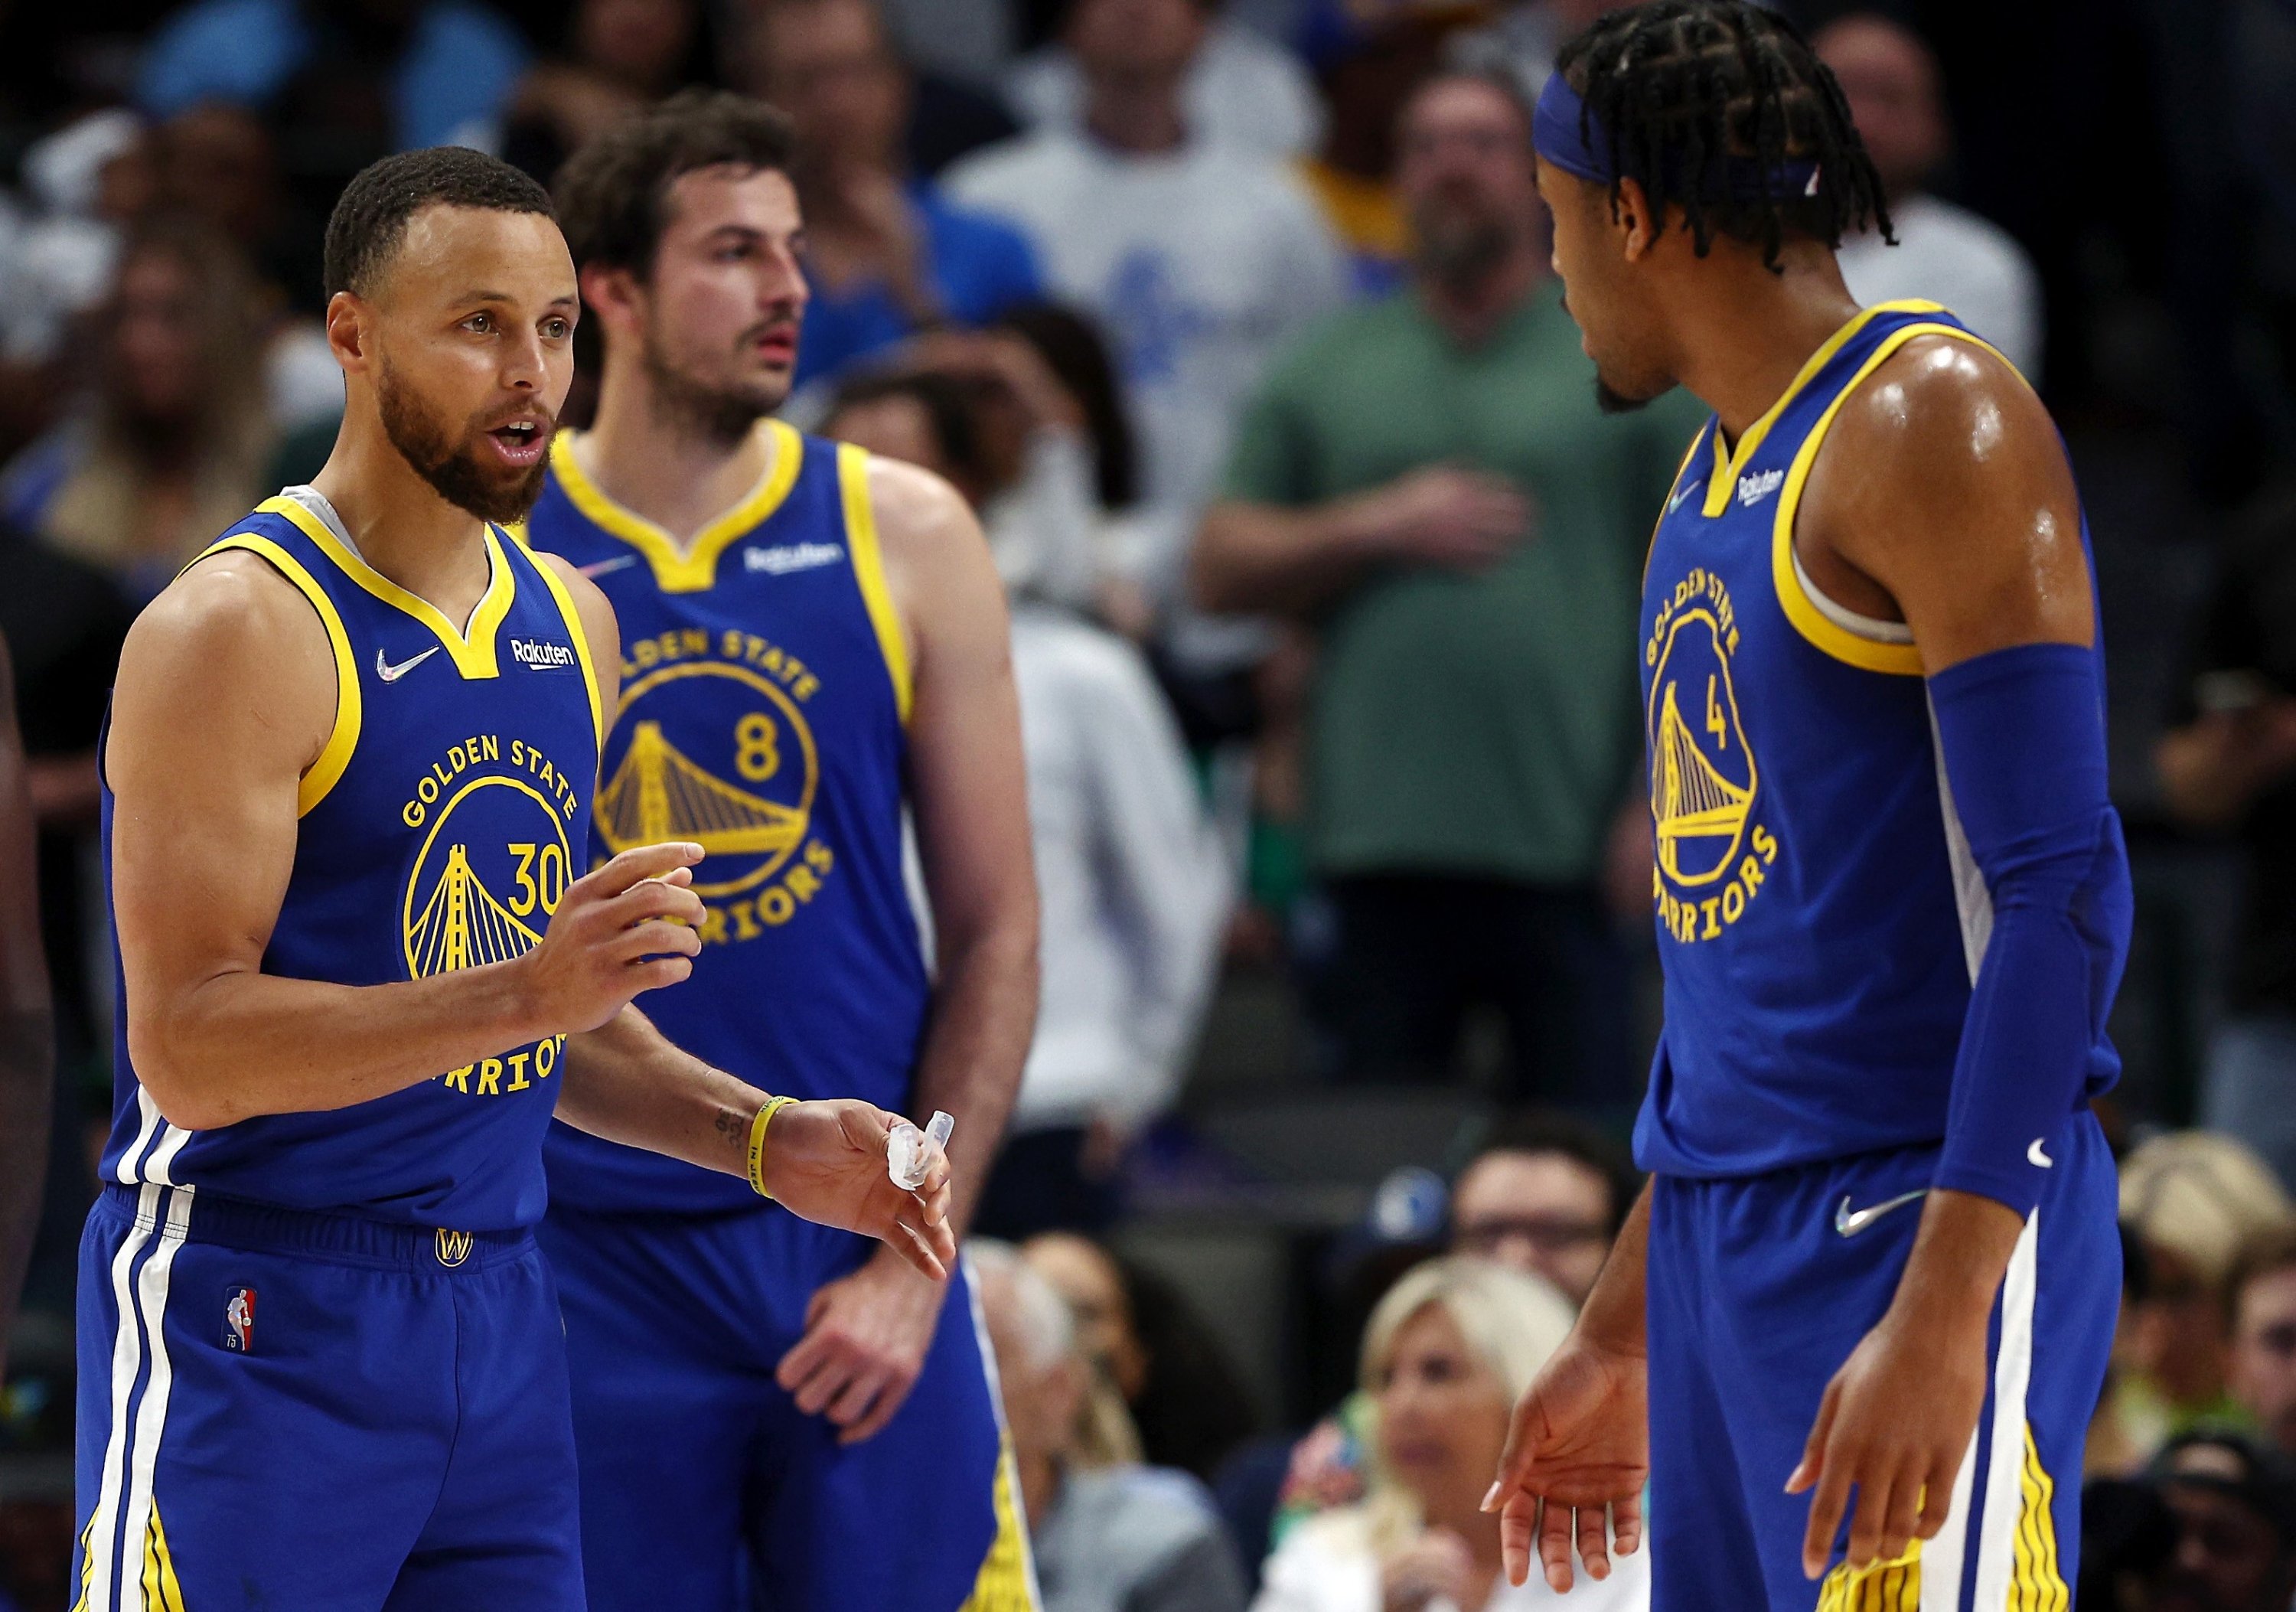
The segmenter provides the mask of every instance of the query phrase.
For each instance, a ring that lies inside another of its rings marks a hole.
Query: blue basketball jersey
[[[1978,340],[1937,304],[1905,300],[1864,309],[1814,355],[1785,393],[1731,451],[1712,420],[1693,443],[1652,539],[1640,619],[1650,794],[1656,831],[1655,907],[1664,974],[1664,1026],[1635,1142],[1644,1169],[1693,1178],[1746,1174],[1942,1139],[1964,1022],[1991,923],[1989,895],[1960,830],[1936,744],[1921,658],[1906,627],[1856,616],[1818,593],[1792,547],[1796,507],[1831,422],[1856,385],[1911,339]],[[2089,1056],[2088,1096],[2117,1078],[2119,1058],[2101,1033]]]
[[[301,782],[292,873],[261,966],[271,975],[365,987],[511,959],[535,946],[570,881],[580,873],[603,721],[593,667],[577,613],[561,581],[496,529],[485,533],[492,578],[465,630],[367,564],[304,496],[271,498],[209,549],[253,552],[297,586],[323,620],[334,653],[338,712],[329,743]],[[266,1114],[213,1130],[190,1132],[168,1123],[135,1076],[122,1010],[116,1039],[115,1119],[102,1165],[106,1181],[186,1187],[267,1205],[479,1232],[523,1228],[541,1219],[545,1194],[540,1145],[556,1100],[563,1035],[515,1047],[381,1098],[324,1113]],[[102,802],[108,873],[114,802],[107,782]]]
[[[570,560],[610,595],[621,627],[622,695],[607,738],[590,852],[595,859],[668,838],[698,841],[707,851],[693,884],[706,904],[702,950],[688,982],[650,994],[641,1005],[676,1044],[773,1092],[808,1098],[851,1097],[904,1110],[930,994],[927,969],[902,870],[908,655],[882,571],[866,482],[867,455],[767,421],[772,462],[754,492],[681,547],[660,528],[611,501],[583,473],[570,432],[554,444],[551,474],[525,529],[530,544]],[[592,1212],[728,1210],[755,1202],[743,1182],[555,1126],[546,1147],[554,1197]]]

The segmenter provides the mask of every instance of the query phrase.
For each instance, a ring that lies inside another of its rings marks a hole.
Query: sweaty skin
[[[1927,675],[1982,654],[2027,644],[2093,642],[2094,605],[2070,468],[2041,402],[2006,364],[1969,341],[1919,336],[1891,355],[1849,398],[1817,456],[1796,523],[1795,549],[1818,588],[1849,610],[1910,626]],[[1802,1566],[1816,1578],[1845,1514],[1850,1568],[1892,1559],[1942,1527],[1954,1479],[1983,1402],[1989,1311],[2022,1224],[2014,1210],[1981,1195],[1932,1190],[1891,1307],[1828,1384],[1800,1465],[1778,1481],[1813,1496]],[[1623,180],[1619,197],[1540,162],[1539,185],[1555,215],[1555,263],[1603,381],[1625,397],[1644,400],[1680,383],[1715,407],[1731,443],[1771,406],[1810,355],[1857,310],[1826,247],[1790,242],[1775,273],[1754,248],[1723,238],[1701,259],[1677,218],[1662,227],[1638,184]],[[1643,1325],[1649,1191],[1645,1188],[1569,1341],[1524,1395],[1488,1505],[1502,1509],[1510,1578],[1522,1583],[1535,1546],[1552,1586],[1568,1588],[1573,1540],[1592,1575],[1606,1576],[1605,1509],[1621,1553],[1639,1545],[1639,1489],[1648,1467]]]
[[[734,1174],[745,1173],[747,1127],[766,1095],[668,1047],[628,1004],[642,991],[687,976],[701,905],[685,886],[701,848],[681,843],[637,848],[571,884],[538,946],[517,959],[393,984],[358,988],[264,975],[260,961],[293,869],[299,781],[328,740],[336,704],[334,662],[323,623],[291,582],[251,555],[233,552],[194,564],[137,621],[123,654],[104,764],[114,790],[113,878],[132,1056],[152,1098],[175,1124],[208,1129],[262,1114],[337,1109],[400,1090],[524,1040],[570,1033],[559,1113],[573,1123]],[[372,564],[456,621],[467,620],[488,579],[480,522],[418,473],[382,426],[382,376],[463,449],[485,497],[504,497],[527,473],[532,456],[485,432],[509,416],[554,418],[571,376],[575,277],[555,224],[542,216],[433,206],[411,219],[399,251],[362,294],[339,292],[328,308],[328,336],[347,376],[346,423],[318,481]],[[931,1276],[953,1255],[944,1163],[915,1195],[893,1188],[882,1164],[891,1118],[865,1104],[795,1105],[775,1118],[767,1152],[767,1185],[796,1213],[882,1238]],[[603,697],[613,698],[619,635],[603,594],[562,568],[596,657]]]
[[[912,669],[906,781],[935,931],[933,1000],[915,1074],[914,1106],[953,1114],[957,1149],[949,1221],[959,1232],[971,1220],[1016,1092],[1037,1015],[1037,908],[1005,601],[984,537],[964,500],[943,480],[914,466],[873,456],[868,481],[887,579]],[[583,269],[583,292],[605,329],[605,363],[596,423],[574,446],[585,471],[607,495],[684,541],[742,498],[769,469],[772,437],[750,426],[786,398],[808,289],[797,259],[804,230],[795,190],[780,172],[720,167],[684,174],[671,185],[662,234],[647,275],[594,264]],[[778,1362],[777,1379],[806,1414],[825,1414],[848,1444],[871,1437],[897,1412],[920,1372],[941,1315],[943,1294],[882,1250],[870,1263],[815,1294],[805,1336]]]

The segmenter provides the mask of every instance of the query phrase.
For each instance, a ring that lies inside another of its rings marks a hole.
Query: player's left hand
[[[905,1402],[921,1372],[943,1308],[947,1290],[914,1270],[887,1248],[852,1274],[820,1287],[808,1306],[806,1333],[776,1366],[776,1380],[805,1415],[824,1414],[838,1429],[840,1444],[857,1444],[881,1431]]]
[[[1946,1320],[1894,1306],[1865,1337],[1825,1389],[1802,1460],[1785,1484],[1789,1494],[1815,1489],[1802,1553],[1805,1574],[1813,1580],[1825,1573],[1836,1534],[1857,1492],[1844,1561],[1852,1572],[1903,1556],[1912,1538],[1932,1539],[1944,1525],[1956,1480],[1981,1410],[1988,1381],[1988,1310]]]
[[[767,1135],[763,1165],[766,1188],[775,1200],[807,1220],[876,1238],[915,1269],[939,1283],[956,1254],[954,1232],[948,1222],[950,1168],[945,1151],[929,1147],[925,1176],[914,1192],[894,1186],[888,1169],[888,1139],[898,1117],[858,1099],[832,1099],[791,1103],[774,1115]]]

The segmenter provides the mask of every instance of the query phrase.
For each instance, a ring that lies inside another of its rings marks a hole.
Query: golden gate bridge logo
[[[765,880],[788,860],[808,833],[819,769],[810,730],[787,693],[744,666],[698,661],[665,668],[635,682],[624,696],[613,738],[627,735],[626,748],[597,796],[594,821],[610,853],[670,839],[697,842],[706,852],[693,888],[704,896],[728,895]],[[662,720],[644,715],[640,706],[658,689],[700,677],[709,684],[680,687],[660,706],[688,744],[707,756],[699,761],[669,737]]]
[[[1754,758],[1745,740],[1718,627],[1711,613],[1693,609],[1673,619],[1652,683],[1650,735],[1651,795],[1659,865],[1669,877],[1683,886],[1710,884],[1728,871],[1742,837],[1759,785]],[[1687,689],[1694,715],[1686,719],[1681,706]]]
[[[403,919],[405,957],[412,978],[512,960],[536,947],[575,869],[560,815],[540,794],[519,779],[489,776],[473,780],[452,796],[435,819],[408,882]]]
[[[685,757],[664,736],[658,720],[636,723],[629,747],[613,777],[599,794],[595,818],[603,835],[615,851],[677,838],[699,843],[709,855],[787,851],[806,832],[805,814],[749,793],[717,778]]]

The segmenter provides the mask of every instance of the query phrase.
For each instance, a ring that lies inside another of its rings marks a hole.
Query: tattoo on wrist
[[[752,1115],[738,1114],[721,1107],[714,1121],[714,1128],[732,1150],[746,1155],[749,1131]]]

